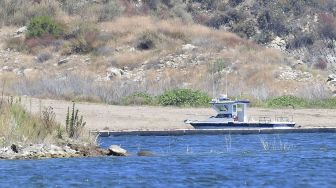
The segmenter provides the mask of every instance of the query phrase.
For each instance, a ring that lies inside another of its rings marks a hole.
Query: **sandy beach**
[[[186,129],[192,129],[192,126],[184,123],[184,120],[188,119],[195,120],[204,120],[216,113],[210,108],[190,108],[168,107],[146,106],[122,106],[101,104],[80,102],[75,104],[87,123],[87,128],[90,130],[109,130],[113,131],[130,130],[163,130]],[[250,108],[248,112],[249,118],[256,120],[261,116],[268,116],[272,118],[276,116],[287,116],[295,121],[297,126],[306,127],[336,127],[336,109],[272,109]],[[37,114],[45,107],[51,106],[56,114],[56,120],[64,124],[68,106],[72,108],[72,102],[60,100],[40,99],[24,97],[22,99],[22,103],[28,111]]]

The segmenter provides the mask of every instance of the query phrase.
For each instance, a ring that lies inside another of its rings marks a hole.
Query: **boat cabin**
[[[248,122],[247,113],[247,109],[249,103],[251,103],[247,100],[231,100],[224,95],[223,95],[218,98],[212,100],[210,103],[211,104],[213,109],[219,114],[213,118],[219,118],[226,119],[233,122]]]

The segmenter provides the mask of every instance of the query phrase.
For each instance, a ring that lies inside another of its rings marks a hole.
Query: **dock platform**
[[[298,133],[336,133],[336,127],[318,127],[314,128],[235,128],[213,129],[189,129],[167,130],[139,130],[117,131],[102,130],[100,131],[90,131],[94,134],[98,134],[102,137],[115,136],[123,136],[127,135],[142,136],[172,136],[195,135],[201,135],[199,134],[208,135],[233,134],[239,134],[243,135],[250,134],[275,134]]]

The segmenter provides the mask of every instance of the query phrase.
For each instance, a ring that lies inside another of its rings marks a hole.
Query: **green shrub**
[[[206,93],[199,91],[194,91],[190,89],[177,89],[173,90],[167,91],[158,97],[158,101],[160,105],[169,106],[207,106],[211,99]]]
[[[312,108],[326,108],[335,109],[336,107],[336,97],[333,97],[329,98],[320,100],[310,101],[309,102],[309,107]]]
[[[49,17],[47,16],[37,16],[39,17],[34,17],[29,24],[27,30],[27,36],[30,37],[39,37],[43,35],[46,35],[59,36],[63,33],[63,29],[62,26]]]
[[[87,123],[83,121],[83,116],[79,116],[79,110],[75,108],[75,103],[73,103],[73,106],[70,112],[70,108],[68,107],[66,118],[66,131],[68,134],[70,138],[78,138],[81,136],[83,129],[86,124]]]
[[[307,105],[307,101],[302,98],[294,96],[289,95],[285,95],[280,97],[274,98],[268,101],[267,104],[268,107],[294,107],[306,107]]]
[[[153,104],[154,99],[153,98],[152,96],[146,93],[142,92],[137,92],[123,98],[121,102],[124,105],[148,105]]]
[[[252,20],[248,20],[244,22],[240,22],[233,27],[233,31],[239,35],[239,36],[244,38],[248,38],[248,39],[252,37],[256,34],[256,31],[255,27],[256,23]]]

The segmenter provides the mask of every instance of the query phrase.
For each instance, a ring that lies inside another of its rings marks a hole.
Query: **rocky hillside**
[[[211,0],[186,0],[182,1],[168,0],[60,0],[56,1],[48,0],[5,0],[0,2],[0,75],[6,92],[18,94],[62,98],[78,98],[86,100],[101,100],[112,103],[127,95],[137,92],[145,92],[156,95],[168,89],[179,88],[191,88],[206,91],[210,94],[219,94],[225,91],[225,80],[228,80],[229,94],[233,96],[244,96],[262,100],[275,96],[288,94],[303,96],[307,98],[325,98],[336,92],[336,81],[335,70],[336,60],[335,45],[336,33],[335,4],[333,0],[283,1],[229,0],[225,1]],[[49,26],[44,28],[43,23]]]

